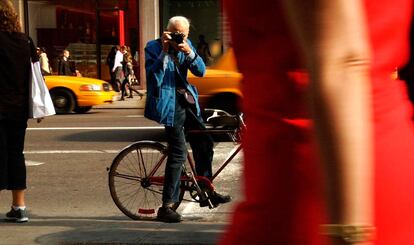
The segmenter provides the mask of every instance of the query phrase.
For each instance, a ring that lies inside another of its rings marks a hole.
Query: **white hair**
[[[179,23],[189,30],[190,25],[190,21],[185,17],[181,16],[175,16],[171,18],[170,18],[168,22],[167,28],[168,30],[172,27]]]

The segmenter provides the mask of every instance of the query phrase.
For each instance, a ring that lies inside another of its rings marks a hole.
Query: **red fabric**
[[[307,119],[309,114],[306,105],[306,76],[301,71],[302,67],[298,50],[285,22],[279,1],[264,0],[252,5],[251,1],[227,0],[225,3],[232,26],[234,48],[240,70],[244,76],[243,90],[244,96],[244,107],[248,129],[244,139],[245,163],[245,199],[237,208],[228,231],[224,236],[221,244],[261,244],[318,245],[325,244],[325,238],[319,235],[319,224],[325,223],[326,217],[322,186],[321,170],[314,148],[311,125]],[[410,0],[366,0],[365,4],[373,56],[372,71],[375,141],[375,214],[378,238],[375,244],[386,245],[392,244],[399,245],[414,244],[413,228],[414,212],[413,178],[414,174],[414,132],[411,117],[411,109],[403,83],[390,79],[391,72],[406,61],[408,45],[409,22],[412,8]]]

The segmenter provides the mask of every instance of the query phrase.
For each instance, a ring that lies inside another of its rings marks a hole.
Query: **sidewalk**
[[[171,224],[147,221],[113,220],[107,217],[98,218],[56,217],[51,217],[50,219],[42,218],[33,218],[28,223],[20,224],[8,223],[0,222],[0,244],[9,245],[29,245],[33,244],[60,245],[78,245],[82,244],[105,245],[126,244],[130,245],[134,244],[147,245],[163,245],[190,244],[194,245],[203,244],[216,244],[225,229],[226,224],[193,222],[186,222]]]
[[[129,98],[125,97],[123,101],[116,100],[110,104],[105,104],[94,106],[92,107],[95,109],[144,109],[145,105],[146,95],[143,96],[142,99],[134,93],[134,94],[133,98]],[[141,90],[139,91],[145,94],[146,92],[145,90]]]

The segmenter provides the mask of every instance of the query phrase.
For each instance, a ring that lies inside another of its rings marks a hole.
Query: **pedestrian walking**
[[[27,216],[25,199],[26,179],[26,171],[24,154],[23,154],[25,135],[28,117],[28,109],[30,78],[31,58],[36,59],[36,51],[34,45],[29,44],[29,37],[21,32],[21,28],[18,16],[9,0],[0,0],[0,104],[0,190],[10,190],[12,193],[12,206],[10,211],[6,215],[7,220],[18,222],[27,222],[29,218]]]
[[[108,54],[106,59],[106,63],[109,69],[110,79],[110,83],[111,85],[115,90],[116,84],[115,72],[113,71],[112,70],[114,66],[116,53],[118,49],[117,46],[113,46]]]
[[[77,73],[76,66],[75,62],[71,60],[69,50],[63,50],[62,55],[59,59],[58,64],[58,75],[73,76],[77,76]]]
[[[113,84],[113,88],[116,92],[120,92],[121,87],[124,76],[122,63],[124,58],[123,57],[124,48],[117,46],[117,50],[115,55],[114,64],[111,70],[114,73],[115,77],[115,83]]]
[[[42,75],[50,75],[52,71],[50,66],[48,57],[46,51],[44,47],[37,47],[36,49],[40,64]]]
[[[133,98],[133,92],[135,92],[142,100],[143,94],[137,90],[133,88],[133,82],[137,82],[136,79],[133,68],[133,58],[131,54],[130,48],[127,46],[125,46],[124,49],[122,67],[123,65],[124,79],[121,86],[121,99],[119,100],[124,100],[124,97],[127,96],[127,89],[129,94],[127,98]]]
[[[199,42],[197,45],[197,54],[200,55],[206,65],[210,65],[209,64],[211,60],[211,55],[210,48],[208,42],[206,42],[205,37],[204,35],[199,35]]]

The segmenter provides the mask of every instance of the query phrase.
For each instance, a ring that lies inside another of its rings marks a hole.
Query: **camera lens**
[[[171,36],[172,40],[178,44],[179,44],[183,43],[184,35],[181,33],[175,32],[177,33],[172,33]]]

